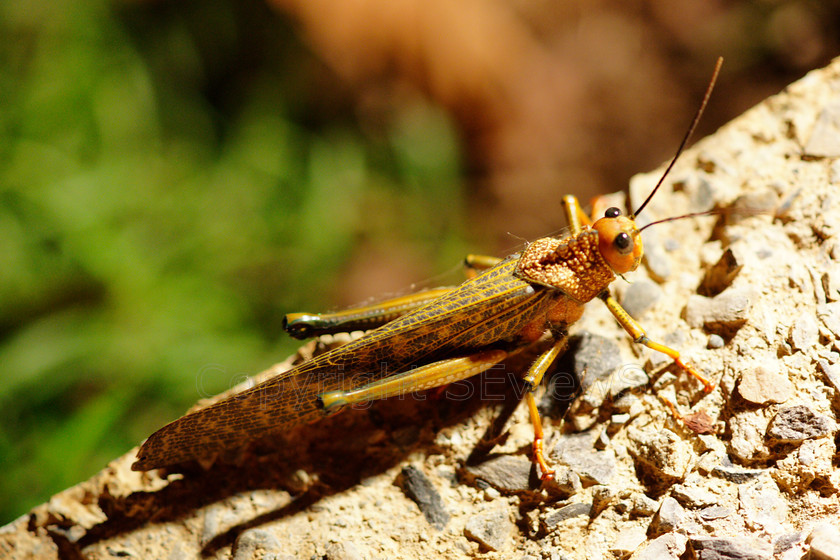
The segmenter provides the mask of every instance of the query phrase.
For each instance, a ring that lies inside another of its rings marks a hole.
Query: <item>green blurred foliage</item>
[[[416,246],[433,266],[446,268],[463,255],[457,139],[445,114],[414,96],[360,119],[340,81],[299,43],[287,22],[258,1],[225,0],[130,3],[97,0],[41,1],[0,3],[0,391],[0,523],[10,520],[60,490],[85,479],[205,395],[217,392],[287,356],[297,346],[281,334],[283,313],[329,305],[324,296],[341,289],[338,276],[354,256],[354,242],[362,235],[369,241],[388,236]]]

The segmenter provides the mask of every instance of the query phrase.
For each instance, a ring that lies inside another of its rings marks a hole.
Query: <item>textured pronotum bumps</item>
[[[589,229],[582,232],[577,236],[563,239],[553,238],[542,238],[530,244],[518,262],[516,275],[526,280],[557,289],[581,303],[588,302],[604,290],[614,280],[615,275],[598,250],[599,235],[597,231]]]

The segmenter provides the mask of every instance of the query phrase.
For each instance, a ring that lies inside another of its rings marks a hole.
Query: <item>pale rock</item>
[[[464,533],[467,538],[476,542],[484,549],[491,551],[496,551],[501,550],[510,538],[514,527],[506,510],[498,510],[471,516],[465,523]]]
[[[787,504],[775,483],[765,476],[749,484],[741,485],[738,489],[738,493],[740,508],[745,520],[750,527],[758,531],[763,531],[770,534],[777,534],[783,531],[783,524],[787,519],[789,509]]]
[[[799,494],[817,481],[823,489],[834,488],[836,492],[838,480],[837,471],[833,465],[836,448],[833,440],[828,438],[819,439],[810,439],[803,442],[799,448],[793,451],[776,463],[776,467],[771,472],[779,487],[791,494]]]
[[[840,156],[840,103],[835,102],[824,107],[818,116],[812,132],[807,142],[804,147],[804,154],[809,156],[820,157],[836,157]]]
[[[788,340],[792,347],[797,350],[803,351],[816,346],[819,341],[819,328],[816,318],[812,312],[804,312],[797,317],[791,328]]]
[[[763,405],[786,402],[791,396],[794,388],[786,375],[780,372],[777,365],[763,364],[744,371],[741,375],[738,386],[738,393],[746,400],[754,404]]]
[[[734,458],[747,463],[764,458],[769,455],[769,450],[766,445],[764,436],[767,430],[768,420],[758,411],[739,411],[728,420],[728,424],[731,434],[728,451]]]
[[[645,549],[637,556],[637,560],[677,560],[682,557],[685,552],[688,539],[686,536],[678,533],[667,533],[651,541]]]
[[[733,335],[738,329],[746,323],[752,303],[752,297],[749,290],[732,288],[712,298],[702,296],[694,294],[689,297],[685,310],[685,320],[693,327],[706,329],[710,332],[724,337]]]
[[[634,527],[620,530],[613,544],[610,548],[610,552],[620,558],[628,556],[641,546],[647,540],[645,528],[640,527]]]
[[[696,458],[691,445],[683,440],[672,431],[664,429],[658,431],[633,429],[628,432],[628,437],[631,443],[629,450],[636,460],[637,465],[651,476],[669,481],[683,480]]]
[[[656,534],[664,534],[679,529],[685,514],[685,510],[675,498],[668,496],[663,499],[661,505],[652,522],[652,526]]]
[[[807,541],[810,545],[810,559],[815,560],[840,560],[840,529],[836,523],[822,523],[815,527],[808,536]]]

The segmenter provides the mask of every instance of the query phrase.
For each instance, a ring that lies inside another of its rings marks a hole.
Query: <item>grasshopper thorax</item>
[[[632,217],[623,216],[617,208],[611,207],[605,212],[605,216],[594,223],[591,227],[597,231],[599,236],[598,249],[601,255],[615,273],[620,274],[633,271],[639,266],[643,253],[643,248],[639,230]]]

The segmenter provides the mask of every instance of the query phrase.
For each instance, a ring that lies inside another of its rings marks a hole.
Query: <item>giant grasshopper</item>
[[[714,386],[681,357],[678,351],[648,338],[644,330],[609,293],[609,284],[618,276],[636,270],[644,253],[639,229],[634,221],[656,192],[689,139],[703,111],[720,68],[720,59],[701,105],[674,158],[647,199],[632,213],[624,217],[616,207],[607,209],[603,217],[593,222],[582,210],[576,198],[566,195],[562,201],[569,226],[568,236],[539,238],[522,251],[500,260],[486,257],[470,259],[474,266],[485,269],[456,287],[426,291],[368,307],[328,315],[288,314],[285,327],[293,336],[304,337],[345,330],[371,329],[363,336],[318,356],[249,389],[180,418],[152,434],[138,452],[133,470],[147,470],[197,459],[206,459],[223,449],[239,447],[248,440],[285,430],[296,424],[314,421],[356,404],[437,387],[476,375],[549,334],[554,341],[533,363],[523,378],[530,390],[524,395],[535,431],[533,454],[544,479],[553,474],[543,454],[543,431],[533,392],[552,363],[565,350],[569,326],[580,318],[586,303],[598,297],[635,342],[668,355],[680,369],[698,378],[708,392]]]

